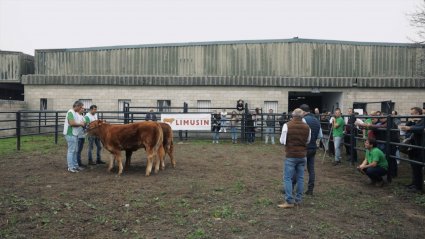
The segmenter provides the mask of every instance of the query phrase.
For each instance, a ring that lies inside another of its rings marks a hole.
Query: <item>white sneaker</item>
[[[214,139],[212,143],[215,143]]]
[[[216,143],[218,144],[219,143],[217,139]]]
[[[226,133],[226,129],[224,129],[224,133]]]
[[[78,173],[79,171],[75,168],[68,168],[68,171],[74,173]]]
[[[397,164],[400,164],[400,160],[397,160]]]

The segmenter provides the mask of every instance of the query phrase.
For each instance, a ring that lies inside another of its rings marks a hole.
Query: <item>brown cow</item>
[[[149,176],[151,171],[154,158],[157,158],[157,162],[155,170],[155,173],[158,172],[159,166],[159,160],[165,156],[165,153],[162,145],[163,135],[160,124],[155,122],[150,121],[121,125],[107,124],[105,120],[97,120],[90,123],[86,132],[97,137],[102,141],[104,148],[108,150],[111,154],[111,161],[107,171],[110,171],[114,162],[114,157],[116,158],[119,166],[119,174],[122,174],[121,152],[122,150],[129,151],[135,151],[141,148],[145,148],[148,155],[148,164],[146,170],[146,176]]]
[[[173,139],[173,132],[169,124],[160,122],[161,123],[159,123],[162,129],[163,133],[163,147],[165,151],[164,158],[160,159],[161,165],[161,170],[164,170],[165,166],[164,160],[167,153],[170,157],[173,169],[175,166],[174,152]],[[125,167],[130,167],[131,161],[132,151],[130,150],[126,150],[126,158]]]

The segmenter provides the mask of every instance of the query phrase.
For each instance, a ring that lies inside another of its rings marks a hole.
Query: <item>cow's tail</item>
[[[157,127],[159,131],[159,136],[160,136],[158,140],[156,145],[155,146],[155,154],[158,156],[157,154],[158,150],[160,147],[163,141],[163,132],[161,127],[158,123],[157,126]]]

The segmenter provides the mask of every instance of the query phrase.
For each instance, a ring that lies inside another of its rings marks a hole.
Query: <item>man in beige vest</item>
[[[307,160],[307,145],[310,141],[311,135],[310,127],[305,123],[302,120],[304,113],[299,107],[293,111],[292,116],[294,118],[283,126],[280,142],[285,145],[285,152],[284,173],[283,177],[285,193],[286,193],[285,202],[277,207],[286,208],[290,208],[294,207],[294,199],[292,193],[292,180],[294,173],[296,174],[297,182],[295,201],[295,205],[300,205],[302,199],[304,187],[304,170]]]

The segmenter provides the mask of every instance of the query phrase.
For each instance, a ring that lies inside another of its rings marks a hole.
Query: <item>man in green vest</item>
[[[341,151],[340,146],[343,135],[344,125],[344,120],[341,116],[341,111],[338,107],[335,111],[335,117],[332,118],[333,136],[335,151],[335,161],[331,164],[334,165],[334,166],[340,164],[340,157]]]

